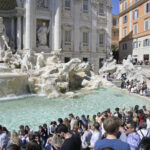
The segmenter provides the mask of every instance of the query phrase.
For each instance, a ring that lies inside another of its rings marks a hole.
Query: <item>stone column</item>
[[[80,6],[81,2],[79,1],[74,1],[74,42],[73,40],[74,44],[74,51],[76,52],[77,56],[80,50]]]
[[[21,16],[18,16],[17,19],[17,50],[20,50],[21,48],[21,39],[22,41],[21,36]]]
[[[33,37],[34,31],[34,27],[33,29],[34,23],[33,25],[34,21],[34,0],[26,0],[26,8],[25,23],[25,35],[26,33],[25,40],[25,49],[29,49],[28,50],[33,48],[33,43],[34,45],[33,39],[34,41]]]
[[[54,50],[57,50],[61,48],[61,0],[55,0],[55,16],[54,20],[55,24],[54,25]]]
[[[14,22],[14,17],[12,17],[11,20],[11,37],[14,43],[15,39],[14,26],[15,20]]]

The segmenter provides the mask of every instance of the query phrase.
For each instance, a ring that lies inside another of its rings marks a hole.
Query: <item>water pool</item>
[[[49,126],[50,121],[57,120],[57,118],[62,117],[62,118],[67,117],[69,113],[73,113],[76,115],[89,114],[91,116],[90,117],[100,111],[101,112],[106,109],[111,108],[112,112],[116,107],[120,107],[125,106],[127,109],[129,106],[133,106],[137,104],[141,106],[146,105],[149,109],[150,103],[150,102],[146,100],[139,97],[130,95],[125,92],[125,91],[109,88],[102,88],[99,90],[97,90],[95,94],[91,94],[76,98],[66,98],[48,99],[45,97],[30,97],[13,100],[7,101],[0,101],[0,124],[7,127],[10,130],[18,130],[19,125],[23,124],[24,125],[29,125],[31,128],[36,130],[40,124],[47,123],[48,123]]]

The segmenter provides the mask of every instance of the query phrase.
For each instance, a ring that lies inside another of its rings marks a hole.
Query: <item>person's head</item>
[[[43,128],[46,129],[47,129],[47,124],[45,124],[47,123],[43,124]]]
[[[104,128],[108,135],[109,134],[117,135],[120,125],[121,127],[122,122],[118,117],[112,116],[113,117],[109,117],[104,120]]]
[[[144,104],[143,109],[144,110],[146,110],[146,106]]]
[[[62,123],[59,127],[58,125],[57,132],[57,133],[62,137],[66,136],[64,135],[68,132],[68,128],[64,125]]]
[[[129,121],[125,127],[126,133],[127,135],[136,131],[136,128],[137,124],[135,122],[131,121],[130,123]]]
[[[73,131],[76,132],[78,132],[79,126],[75,124],[73,127]]]
[[[62,118],[58,118],[58,123],[61,124],[63,123],[63,119]]]
[[[16,145],[17,144],[12,144],[6,149],[9,150],[20,150],[20,146]]]
[[[119,108],[115,108],[115,111],[118,112],[119,112]]]
[[[69,114],[69,118],[71,121],[74,117],[74,115],[73,114]]]
[[[93,125],[93,129],[95,130],[99,130],[100,126],[101,125],[97,122],[96,121]]]
[[[15,139],[18,138],[18,133],[14,131],[11,135],[11,139]]]
[[[107,113],[110,113],[110,108],[108,108],[107,111]]]
[[[29,131],[30,129],[28,125],[26,125],[25,128],[26,131]]]
[[[85,115],[83,115],[81,116],[82,120],[86,120]]]
[[[135,105],[134,109],[135,111],[139,109],[139,105]]]
[[[82,127],[81,125],[83,132],[84,132],[88,130],[88,126],[83,124],[82,123]]]
[[[68,129],[70,129],[70,123],[68,119],[69,118],[65,118],[63,122],[63,124],[67,126]]]
[[[35,142],[29,142],[27,145],[27,149],[25,150],[40,150],[40,149],[39,145]]]
[[[2,127],[2,130],[8,134],[9,132],[6,127]]]
[[[99,111],[97,114],[97,117],[100,117],[101,115],[101,113]]]

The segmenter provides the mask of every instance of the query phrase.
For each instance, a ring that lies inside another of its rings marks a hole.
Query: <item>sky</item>
[[[112,14],[113,14],[117,15],[119,12],[119,0],[112,0],[113,7],[112,10]]]

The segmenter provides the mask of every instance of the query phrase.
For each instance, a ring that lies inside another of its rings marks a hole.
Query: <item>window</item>
[[[113,34],[115,38],[116,35],[116,32],[114,30]]]
[[[116,26],[117,23],[115,17],[113,20],[113,26]]]
[[[125,1],[124,6],[125,9],[127,9],[127,1]]]
[[[66,63],[70,61],[70,57],[65,57],[64,60],[65,64]]]
[[[124,28],[124,37],[128,36],[127,35],[127,28]]]
[[[146,46],[150,46],[150,39],[145,39],[143,42],[143,46],[145,47]]]
[[[138,48],[138,41],[134,41],[136,42],[133,42],[132,47],[134,48]]]
[[[138,18],[138,10],[134,10],[133,13],[133,20]]]
[[[88,58],[84,57],[83,56],[83,61],[86,62],[88,62]]]
[[[137,34],[138,32],[138,24],[136,22],[133,26],[134,29],[133,30],[134,34]]]
[[[147,54],[143,56],[144,61],[148,60],[149,62],[149,55]]]
[[[148,18],[144,20],[144,30],[147,31],[149,30],[149,18]]]
[[[123,22],[124,24],[127,23],[127,16],[124,16],[123,18]]]
[[[71,1],[69,0],[65,0],[65,10],[70,10],[71,8]]]
[[[100,33],[99,36],[99,45],[104,45],[104,33]]]
[[[83,12],[86,13],[88,12],[88,0],[83,0]]]
[[[124,50],[127,50],[127,43],[124,43],[122,46],[123,51]]]
[[[71,31],[65,31],[65,45],[71,45]]]
[[[88,46],[89,40],[89,33],[87,32],[83,32],[83,46]]]
[[[147,3],[146,6],[146,13],[150,12],[150,3]]]
[[[101,3],[99,5],[99,15],[104,16],[104,5],[105,4]]]

